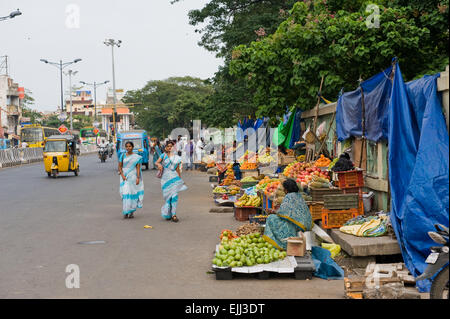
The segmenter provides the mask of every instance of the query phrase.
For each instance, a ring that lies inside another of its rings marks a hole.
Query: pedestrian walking
[[[201,164],[202,160],[202,154],[204,146],[204,140],[202,136],[197,142],[196,145],[196,163]],[[197,169],[197,165],[196,166]]]
[[[178,219],[176,215],[176,210],[178,202],[178,193],[187,189],[187,187],[181,177],[180,164],[181,166],[181,158],[176,154],[174,148],[173,150],[174,142],[172,141],[168,141],[165,147],[165,152],[158,160],[156,164],[161,173],[161,186],[162,192],[165,202],[161,209],[161,214],[164,219],[178,222]]]
[[[124,218],[133,218],[137,208],[143,208],[144,188],[141,171],[142,157],[134,153],[133,152],[134,144],[129,140],[125,145],[127,152],[121,155],[119,161],[120,185],[120,193],[123,203],[123,207],[122,211]]]
[[[153,146],[154,151],[153,158],[153,169],[156,169],[156,164],[155,166],[156,161],[160,158],[163,152],[161,146],[160,142],[158,139],[155,143],[154,148]]]
[[[186,166],[186,170],[193,170],[193,165],[194,157],[193,159],[194,151],[194,145],[193,140],[191,140],[187,143],[186,144],[185,148]]]

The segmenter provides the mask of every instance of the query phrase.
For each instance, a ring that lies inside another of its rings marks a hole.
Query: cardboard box
[[[287,238],[287,255],[290,256],[297,256],[302,257],[305,255],[306,251],[306,239],[305,235],[301,232],[301,237],[291,237]]]

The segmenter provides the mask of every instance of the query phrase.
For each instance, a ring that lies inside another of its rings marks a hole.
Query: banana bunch
[[[244,194],[243,196],[239,198],[239,200],[235,202],[235,206],[238,207],[248,206],[255,207],[259,207],[261,204],[261,200],[259,196],[256,196]]]
[[[273,162],[275,162],[275,160],[270,154],[266,153],[263,155],[258,157],[258,161],[263,164],[267,164]]]

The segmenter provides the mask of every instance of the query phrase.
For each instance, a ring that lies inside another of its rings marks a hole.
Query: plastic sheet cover
[[[429,238],[427,231],[434,231],[434,224],[439,223],[449,227],[449,138],[437,90],[437,79],[439,75],[427,76],[404,84],[399,65],[396,63],[392,92],[388,107],[389,129],[388,139],[389,143],[389,174],[391,194],[391,222],[400,245],[404,261],[410,272],[416,277],[424,272],[426,266],[425,261],[430,252],[430,248],[438,245]],[[428,280],[417,282],[417,288],[422,292],[428,292],[432,283]]]
[[[364,93],[365,117],[365,135],[367,139],[376,142],[382,139],[386,139],[388,135],[388,125],[387,110],[392,87],[389,77],[392,70],[392,66],[379,73],[360,84]],[[358,86],[358,89],[350,92],[346,92],[341,95],[338,100],[336,112],[336,129],[339,142],[345,140],[352,136],[357,137],[362,137],[362,106],[361,91]]]

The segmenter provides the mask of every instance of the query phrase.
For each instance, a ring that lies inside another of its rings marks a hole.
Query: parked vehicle
[[[7,139],[0,139],[0,150],[4,150],[10,148],[11,148],[11,140]]]
[[[117,136],[116,151],[119,160],[122,154],[126,153],[125,144],[129,141],[133,143],[134,147],[133,152],[141,156],[142,156],[142,162],[147,171],[149,168],[149,163],[150,145],[148,136],[146,130],[135,130],[131,131],[126,131],[118,133]]]
[[[430,294],[430,299],[449,299],[449,229],[443,225],[437,224],[435,225],[436,231],[429,231],[428,233],[431,239],[435,242],[444,246],[431,247],[431,252],[425,261],[428,265],[423,274],[416,278],[416,281],[433,278]]]

